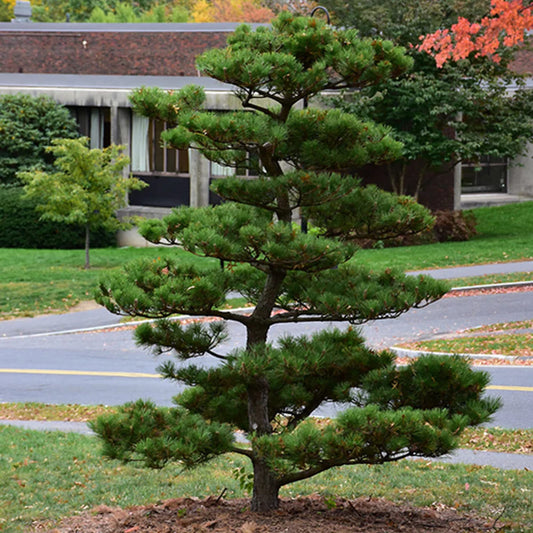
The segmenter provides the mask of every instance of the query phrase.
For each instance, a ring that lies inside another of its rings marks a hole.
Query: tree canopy
[[[146,184],[135,178],[122,176],[123,169],[129,164],[129,159],[121,153],[123,147],[114,145],[101,149],[88,149],[89,138],[78,139],[55,139],[47,151],[55,157],[54,165],[55,173],[39,170],[21,172],[17,175],[25,184],[25,195],[37,202],[37,208],[43,219],[72,223],[78,223],[84,226],[86,231],[85,248],[85,268],[89,268],[90,229],[103,227],[109,230],[115,230],[128,225],[117,219],[117,209],[126,205],[128,191],[142,188]]]
[[[488,12],[491,0],[406,0],[399,2],[395,0],[382,0],[378,3],[371,0],[321,0],[321,5],[325,6],[330,12],[334,23],[343,26],[357,28],[362,36],[377,36],[392,40],[397,43],[417,45],[421,36],[435,31],[443,27],[448,27],[455,23],[459,15],[477,21]]]
[[[142,22],[268,22],[282,10],[308,15],[316,4],[313,0],[145,0],[133,2],[126,0],[32,0],[32,20],[42,22],[65,22],[68,13],[69,20],[77,22],[93,22],[100,23],[123,22],[135,23]],[[5,11],[5,20],[11,20],[14,0],[0,0],[0,18]]]
[[[274,16],[273,11],[267,7],[263,6],[258,0],[197,0],[194,5],[191,14],[192,22],[269,22]]]
[[[17,180],[15,173],[37,167],[49,170],[53,167],[54,157],[45,149],[57,138],[73,138],[79,136],[77,124],[66,108],[46,97],[33,97],[25,95],[0,95],[0,184],[20,184]]]
[[[5,22],[10,22],[14,15],[13,6],[14,8],[14,2],[6,0],[0,0],[0,21]]]
[[[123,407],[118,415],[101,418],[91,426],[102,439],[108,456],[160,467],[173,460],[191,468],[225,452],[234,452],[250,459],[253,470],[252,510],[268,512],[278,507],[280,487],[341,465],[382,463],[410,456],[438,456],[455,447],[457,434],[466,426],[487,420],[499,404],[481,397],[489,376],[472,371],[461,358],[424,358],[402,368],[395,367],[393,354],[368,349],[356,326],[367,321],[395,317],[412,308],[425,306],[443,296],[447,286],[428,277],[407,276],[391,269],[376,271],[359,265],[353,239],[360,237],[382,238],[421,231],[433,223],[431,215],[411,198],[394,196],[375,187],[361,187],[358,178],[344,171],[371,162],[387,162],[401,155],[401,145],[391,137],[389,129],[338,110],[312,107],[313,98],[324,91],[346,88],[361,89],[401,74],[412,65],[404,50],[387,41],[359,38],[355,30],[337,30],[320,20],[283,13],[268,27],[240,26],[228,39],[227,48],[205,52],[196,62],[204,74],[234,86],[243,109],[221,114],[204,110],[204,91],[194,86],[175,91],[141,88],[132,95],[134,111],[177,125],[163,135],[170,146],[198,149],[213,162],[235,168],[235,176],[216,180],[212,188],[225,201],[218,206],[176,209],[166,218],[145,223],[140,232],[151,242],[179,246],[197,256],[215,259],[190,266],[170,257],[128,264],[120,274],[102,280],[97,300],[114,313],[157,319],[136,329],[137,342],[165,358],[158,371],[185,388],[174,398],[175,408],[163,409],[143,400]],[[321,329],[311,336],[292,334],[273,341],[272,327],[325,322],[342,323],[342,329]],[[336,418],[319,425],[308,417],[327,402],[338,402],[345,410]],[[245,296],[254,306],[248,313],[222,308],[227,296],[236,292]],[[177,313],[213,319],[183,325],[171,318]],[[314,231],[306,234],[297,223],[300,214],[313,223]],[[243,431],[250,444],[236,441],[236,429]],[[244,166],[256,179],[239,175]],[[237,330],[230,346],[224,342]]]
[[[412,0],[405,2],[384,2],[374,11],[365,0],[357,0],[352,16],[348,18],[362,34],[382,34],[405,46],[414,61],[414,67],[401,77],[380,83],[337,99],[334,104],[363,118],[370,118],[393,128],[396,138],[403,143],[402,157],[387,167],[392,189],[402,194],[411,194],[417,199],[429,176],[449,171],[454,165],[464,161],[477,162],[484,156],[511,159],[524,154],[528,144],[533,140],[533,93],[525,88],[521,77],[510,69],[513,49],[500,50],[501,63],[496,64],[492,61],[474,54],[457,62],[448,62],[439,68],[432,56],[416,48],[420,34],[425,34],[447,25],[452,26],[461,13],[479,21],[485,20],[489,9],[488,2],[419,2]],[[423,11],[423,16],[418,16],[419,9]]]
[[[475,57],[486,56],[497,62],[501,61],[500,51],[502,47],[512,47],[524,42],[526,32],[533,29],[533,7],[531,2],[527,0],[491,0],[490,15],[483,17],[480,21],[469,20],[467,16],[460,16],[457,22],[451,26],[451,29],[440,29],[424,37],[420,46],[421,50],[434,53],[437,66],[442,67],[445,62],[451,60],[457,61],[473,55]]]

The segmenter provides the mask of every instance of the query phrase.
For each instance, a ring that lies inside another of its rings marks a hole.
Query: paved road
[[[415,271],[409,272],[412,274],[428,274],[437,279],[449,279],[497,274],[504,274],[520,272],[533,272],[533,261],[516,261],[518,262],[498,263],[493,263],[460,267],[451,267],[438,269]]]
[[[121,319],[102,308],[97,308],[84,311],[59,315],[47,315],[31,318],[4,321],[0,321],[0,337],[30,334],[45,333],[95,327],[118,323]],[[426,274],[438,279],[449,279],[500,273],[523,272],[533,272],[533,261],[523,261],[519,262],[497,263],[459,267],[413,271],[408,274]],[[498,313],[498,309],[484,309],[485,301],[482,306],[476,305],[473,309],[480,324],[489,316]],[[430,309],[442,304],[442,301],[432,305]],[[469,302],[465,298],[464,302]],[[481,314],[479,309],[483,310]]]
[[[158,379],[155,374],[156,361],[133,343],[131,330],[100,332],[93,329],[118,323],[119,319],[101,308],[82,312],[0,322],[0,401],[36,401],[52,403],[118,404],[141,397],[149,397],[161,405],[169,405],[170,399],[177,391],[176,385]],[[362,329],[370,344],[376,347],[387,347],[405,339],[421,339],[444,333],[452,333],[460,329],[498,322],[529,319],[533,316],[533,293],[508,293],[496,295],[481,295],[456,298],[446,298],[424,309],[413,310],[396,320],[385,320],[365,325]],[[494,388],[488,393],[501,396],[505,404],[496,416],[493,425],[514,428],[533,427],[533,415],[530,407],[533,396],[533,367],[495,367],[483,369],[491,373]],[[533,456],[457,450],[452,456],[437,459],[443,461],[490,465],[506,469],[533,469]],[[507,264],[500,266],[486,265],[429,272],[432,276],[444,279],[501,272],[533,271],[533,262]],[[39,429],[54,429],[65,431],[89,432],[84,424],[52,423],[39,424],[35,422],[14,421],[10,424]],[[273,336],[289,333],[310,333],[316,326],[309,325],[291,326],[273,328]],[[232,332],[237,341],[226,346],[228,351],[242,342],[242,332],[235,326]],[[88,327],[90,331],[65,333],[64,331]],[[323,414],[331,414],[335,409],[324,410]],[[205,364],[213,363],[205,359]]]
[[[157,361],[134,343],[131,330],[82,332],[57,335],[40,335],[45,320],[32,320],[0,323],[0,401],[35,401],[51,403],[118,404],[141,397],[150,398],[162,405],[168,405],[171,398],[178,390],[176,385],[159,379],[155,376]],[[410,311],[398,319],[378,321],[364,326],[363,332],[371,345],[385,347],[407,338],[424,338],[439,333],[453,332],[457,329],[502,321],[528,319],[533,315],[532,292],[522,292],[452,298],[446,298],[423,309]],[[533,396],[533,368],[497,368],[489,368],[494,386],[523,387],[530,390],[491,390],[490,394],[500,395],[504,401],[504,408],[498,412],[493,424],[501,426],[520,428],[533,427],[533,416],[530,407]],[[277,326],[272,329],[273,337],[289,333],[311,333],[317,325],[297,325]],[[238,325],[231,325],[231,341],[224,346],[227,352],[243,343],[243,329]],[[68,315],[57,324],[59,330],[67,330],[70,322],[80,317]],[[90,312],[104,323],[110,318],[105,311]],[[210,358],[203,358],[198,363],[207,365],[214,364]],[[48,320],[59,320],[59,317],[42,317]]]

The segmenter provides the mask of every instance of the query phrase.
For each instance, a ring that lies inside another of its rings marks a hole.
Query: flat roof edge
[[[32,22],[0,23],[0,33],[5,32],[31,33],[38,32],[60,33],[83,32],[124,32],[137,33],[141,32],[160,33],[168,33],[211,32],[218,33],[233,32],[239,26],[243,24],[247,24],[253,28],[266,25],[264,24],[235,22],[213,23],[65,23],[44,23]]]
[[[0,73],[0,87],[13,87],[30,88],[111,90],[130,89],[143,86],[160,87],[164,89],[179,89],[186,85],[197,85],[202,87],[206,90],[221,91],[235,90],[234,86],[203,76],[169,76],[123,75],[67,74],[42,74],[20,73]]]

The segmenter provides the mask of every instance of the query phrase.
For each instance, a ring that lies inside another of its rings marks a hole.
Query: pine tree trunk
[[[247,348],[252,348],[256,345],[266,343],[269,329],[268,319],[271,315],[279,291],[286,274],[282,272],[271,272],[268,277],[262,294],[252,315],[256,319],[247,325]],[[276,478],[266,463],[255,455],[252,459],[254,471],[253,493],[251,507],[254,512],[267,512],[279,508],[279,484]],[[257,376],[253,383],[249,384],[247,389],[248,397],[248,412],[249,430],[257,435],[270,435],[272,430],[268,408],[270,388],[267,379],[263,376]]]
[[[254,456],[252,460],[254,469],[253,490],[251,509],[256,512],[267,512],[278,508],[279,504],[278,498],[279,486],[271,471],[263,461]],[[250,432],[260,435],[268,435],[272,433],[268,409],[269,393],[269,385],[264,376],[258,376],[248,387],[248,416]],[[249,328],[248,335],[248,344],[252,345],[260,342],[266,342],[267,328]]]
[[[258,460],[254,460],[253,466],[254,474],[254,482],[251,506],[251,510],[255,512],[268,512],[279,508],[279,485],[277,481],[266,464],[262,461]]]
[[[84,268],[89,270],[90,266],[90,251],[89,253],[90,245],[90,229],[89,224],[86,224],[85,231],[85,264]]]

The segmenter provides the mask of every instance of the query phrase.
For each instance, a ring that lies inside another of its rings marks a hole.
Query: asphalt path
[[[427,270],[412,271],[411,274],[428,274],[437,279],[449,279],[489,275],[494,274],[506,274],[520,272],[533,272],[533,261],[514,261],[516,262],[498,263],[493,263],[477,265],[464,266]]]
[[[117,318],[102,309],[92,311],[37,319],[26,319],[0,323],[0,402],[30,401],[61,404],[70,403],[115,405],[140,398],[149,398],[161,405],[170,405],[172,396],[180,390],[178,385],[158,378],[156,368],[159,362],[146,350],[135,345],[131,329],[106,330],[92,329],[66,333],[86,319],[85,327],[90,323],[97,328],[110,323],[116,323]],[[425,308],[412,310],[396,319],[378,321],[362,326],[362,331],[371,346],[385,348],[403,340],[429,338],[437,334],[451,333],[460,329],[498,322],[530,319],[533,315],[533,292],[510,292],[499,294],[488,294],[445,298]],[[533,367],[491,367],[482,369],[492,374],[492,388],[488,393],[503,398],[504,406],[496,415],[492,424],[502,427],[517,428],[533,428],[533,414],[530,406],[533,399]],[[272,327],[271,341],[285,334],[309,334],[321,327],[345,327],[345,324],[292,324]],[[230,328],[230,340],[220,350],[226,352],[243,345],[244,331],[243,326],[232,324]],[[206,356],[196,362],[207,366],[216,364],[216,360]],[[335,411],[335,406],[329,406],[320,413],[328,416]]]

